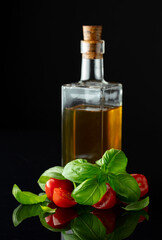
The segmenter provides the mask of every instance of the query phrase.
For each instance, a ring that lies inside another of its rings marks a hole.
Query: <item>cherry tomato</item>
[[[50,208],[57,208],[54,214],[51,215],[46,217],[45,220],[49,226],[54,227],[52,228],[62,229],[66,227],[70,222],[70,221],[78,216],[77,211],[76,213],[75,209],[71,208],[61,209],[63,208],[58,208],[57,207],[53,202],[52,204],[54,205],[48,205]]]
[[[46,183],[45,187],[45,191],[47,195],[48,199],[52,201],[53,199],[53,194],[54,188],[56,188],[60,187],[60,188],[68,190],[70,192],[72,192],[74,187],[73,188],[73,183],[68,180],[63,180],[52,178],[50,178]]]
[[[71,197],[71,193],[65,189],[59,188],[54,188],[53,197],[53,201],[58,207],[67,208],[71,207],[77,204],[73,198]]]
[[[140,197],[142,197],[148,193],[149,189],[148,182],[145,176],[141,174],[131,174],[131,176],[133,176],[136,180],[139,186],[141,193]]]
[[[99,209],[108,209],[113,207],[116,203],[116,194],[115,192],[108,183],[106,183],[107,187],[107,190],[103,197],[100,199],[101,200],[92,206],[96,208]]]

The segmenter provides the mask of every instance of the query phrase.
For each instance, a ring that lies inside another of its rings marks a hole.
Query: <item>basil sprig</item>
[[[75,187],[71,195],[77,203],[84,205],[93,205],[101,199],[105,193],[107,188],[105,183],[109,183],[116,193],[118,197],[121,201],[129,203],[134,205],[124,208],[128,211],[133,208],[133,210],[137,210],[143,206],[148,205],[149,201],[142,202],[138,202],[140,195],[140,189],[135,179],[129,174],[126,171],[128,160],[123,151],[116,149],[110,149],[105,152],[102,157],[94,164],[89,163],[86,159],[77,159],[72,161],[67,164],[64,168],[60,166],[56,166],[48,169],[42,174],[38,180],[38,183],[41,189],[44,191],[46,182],[51,178],[62,179],[60,180],[67,179],[73,182]],[[13,194],[19,203],[24,204],[35,204],[43,202],[46,200],[46,195],[40,196],[27,192],[23,192],[19,189],[17,185],[14,185],[13,190]]]
[[[72,191],[72,196],[76,202],[86,205],[92,205],[99,201],[106,192],[106,183],[108,182],[115,191],[120,199],[125,202],[130,203],[138,200],[140,196],[140,190],[138,184],[134,178],[129,174],[126,171],[128,160],[123,151],[116,149],[111,149],[106,151],[100,160],[96,161],[96,164],[89,163],[85,160],[81,159],[74,160],[70,162],[65,166],[62,174],[65,178],[69,180],[80,184]]]

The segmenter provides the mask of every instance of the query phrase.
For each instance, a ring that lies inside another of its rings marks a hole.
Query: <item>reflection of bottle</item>
[[[81,73],[81,79],[78,83],[62,85],[62,151],[63,165],[72,160],[78,158],[84,158],[92,162],[100,158],[106,150],[112,148],[121,149],[121,139],[122,117],[122,85],[118,83],[109,83],[104,80],[103,71],[103,64],[104,42],[101,38],[102,26],[83,26],[83,31],[84,39],[81,43],[82,62]]]

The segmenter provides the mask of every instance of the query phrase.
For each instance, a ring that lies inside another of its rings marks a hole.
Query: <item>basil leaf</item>
[[[54,209],[51,208],[47,206],[44,206],[40,205],[41,208],[44,213],[50,213],[51,214],[56,212],[56,208]]]
[[[105,193],[107,189],[106,184],[105,182],[99,183],[97,179],[93,178],[95,179],[88,179],[83,182],[74,189],[72,193],[72,197],[74,198],[77,203],[84,205],[92,205],[96,203],[102,198]]]
[[[124,174],[117,174],[119,175],[109,174],[108,177],[108,181],[110,185],[114,190],[117,194],[120,200],[121,200],[124,202],[131,202],[138,201],[138,200],[140,196],[140,190],[137,182],[130,174],[126,173]]]
[[[101,169],[106,172],[110,172],[115,174],[123,172],[125,172],[128,160],[123,151],[116,149],[111,149],[106,151],[100,160],[96,161],[96,164],[102,167],[101,168]]]
[[[21,191],[19,187],[15,184],[14,185],[12,191],[12,193],[18,202],[22,204],[26,204],[27,205],[40,203],[45,201],[47,197],[46,194],[39,196],[33,193],[24,191]]]
[[[76,238],[75,237],[71,239],[93,239],[99,240],[104,239],[104,238],[106,234],[106,230],[102,223],[101,222],[95,215],[89,213],[87,214],[83,214],[76,218],[72,220],[71,224],[71,228],[73,233],[74,234],[70,236],[76,236]],[[69,240],[72,238],[64,238]]]
[[[55,209],[52,209],[46,206],[42,206],[39,204],[35,204],[31,205],[19,205],[13,212],[12,217],[13,223],[15,227],[19,225],[22,221],[28,218],[40,215],[42,212],[53,213],[55,212]]]
[[[38,183],[41,189],[45,191],[45,185],[47,181],[51,178],[61,179],[61,180],[65,179],[63,175],[62,176],[63,169],[64,168],[60,166],[57,166],[50,168],[43,173],[38,180]]]
[[[68,179],[73,182],[80,183],[81,183],[87,179],[89,178],[93,178],[99,176],[101,173],[101,171],[99,167],[94,164],[88,163],[87,160],[82,159],[78,159],[70,162],[65,166],[63,172],[63,176],[67,179]]]
[[[149,205],[149,197],[147,197],[143,199],[142,200],[131,203],[125,207],[121,207],[125,210],[128,211],[134,211],[141,210]]]

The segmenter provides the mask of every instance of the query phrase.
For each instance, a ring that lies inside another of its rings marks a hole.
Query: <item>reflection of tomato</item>
[[[99,200],[100,201],[95,204],[92,206],[98,209],[108,209],[113,207],[116,203],[116,194],[115,192],[108,183],[106,183],[107,187],[106,194],[105,192],[104,196]]]
[[[53,228],[63,229],[64,228],[68,225],[70,221],[78,216],[77,211],[76,213],[75,209],[71,208],[67,208],[65,209],[61,208],[57,208],[55,213],[51,215],[46,217],[45,220],[47,224]],[[57,207],[56,205],[54,208]],[[50,205],[49,207],[51,207]]]
[[[52,201],[53,199],[53,194],[54,188],[56,188],[60,187],[60,188],[68,190],[70,192],[72,192],[74,187],[73,188],[73,183],[71,181],[67,180],[63,180],[52,178],[50,178],[46,183],[45,187],[45,191],[47,195],[48,199]]]
[[[114,208],[113,209],[103,210],[96,209],[92,211],[92,215],[93,214],[98,217],[98,218],[102,223],[106,229],[106,233],[108,234],[114,231],[115,227],[116,217],[117,213]]]
[[[142,197],[147,194],[149,189],[148,182],[145,176],[141,174],[131,174],[131,176],[133,176],[137,182],[139,186],[141,193],[140,197]]]
[[[138,222],[140,223],[144,221],[145,220],[145,216],[141,215],[139,218]],[[143,209],[145,212],[148,212],[148,206]]]
[[[64,189],[60,188],[54,188],[53,197],[53,201],[58,207],[67,208],[71,207],[77,204],[73,198],[71,197],[71,193],[68,191]]]

